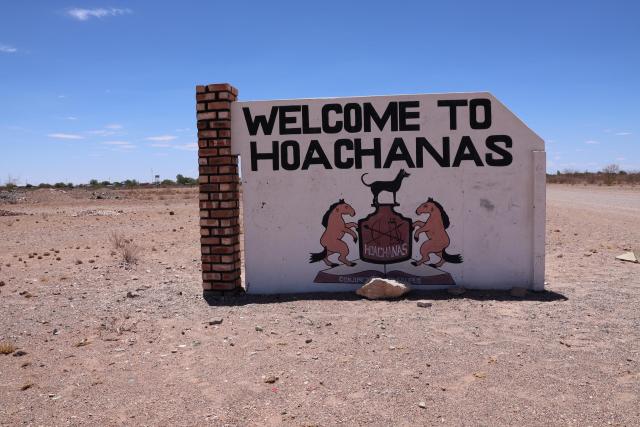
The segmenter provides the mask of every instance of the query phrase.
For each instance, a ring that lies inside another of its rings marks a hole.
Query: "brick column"
[[[241,266],[239,204],[239,180],[237,155],[231,155],[231,103],[237,99],[237,89],[228,84],[212,84],[196,87],[199,171],[199,196],[203,289],[205,293],[222,294],[241,291]]]

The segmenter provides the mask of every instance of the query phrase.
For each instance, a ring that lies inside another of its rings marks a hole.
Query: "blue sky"
[[[138,179],[148,181],[153,172],[172,179],[178,173],[197,176],[194,85],[227,81],[239,88],[241,100],[463,91],[490,91],[547,141],[548,169],[597,170],[609,163],[619,163],[623,169],[640,169],[640,1],[450,1],[382,2],[372,1],[271,2],[225,1],[25,1],[5,1],[0,8],[0,183],[10,176],[24,183]]]

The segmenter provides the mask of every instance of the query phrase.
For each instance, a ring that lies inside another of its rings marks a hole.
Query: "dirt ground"
[[[38,190],[0,204],[0,342],[16,346],[14,353],[0,356],[0,425],[412,425],[640,425],[640,264],[619,262],[613,257],[640,244],[640,189],[548,186],[547,253],[547,291],[517,298],[505,293],[471,291],[457,298],[444,292],[424,293],[393,302],[371,302],[349,295],[300,295],[277,298],[237,297],[207,305],[200,289],[197,195],[194,190],[146,190],[109,192]],[[115,230],[140,247],[138,264],[129,269],[109,238]],[[417,307],[416,300],[430,300],[432,307]]]

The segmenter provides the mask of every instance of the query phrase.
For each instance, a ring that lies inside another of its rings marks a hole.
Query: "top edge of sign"
[[[490,91],[474,91],[472,92],[448,92],[426,93],[409,93],[399,94],[377,95],[338,96],[328,97],[289,98],[268,99],[246,100],[238,100],[237,103],[275,102],[296,101],[309,101],[328,100],[351,99],[380,98],[402,97],[421,96],[465,95],[467,96],[474,95],[487,95],[497,99]]]

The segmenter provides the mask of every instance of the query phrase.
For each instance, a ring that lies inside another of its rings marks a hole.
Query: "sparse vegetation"
[[[180,174],[179,173],[176,177],[176,183],[179,185],[195,185],[198,183],[197,179],[186,177]]]
[[[117,250],[119,250],[123,248],[128,242],[127,240],[121,232],[117,231],[113,231],[110,235],[109,238],[111,242],[113,247]]]
[[[3,342],[1,343],[0,344],[0,354],[7,355],[13,353],[16,349],[16,348],[12,343],[8,342]]]
[[[640,171],[625,171],[620,169],[619,165],[615,164],[611,164],[604,167],[601,171],[595,172],[582,172],[566,169],[563,171],[557,171],[556,174],[547,174],[547,183],[579,185],[577,184],[606,185],[610,186],[615,184],[622,185],[640,185]]]
[[[141,250],[140,247],[128,241],[120,250],[120,254],[123,262],[127,265],[132,265],[137,264]]]

